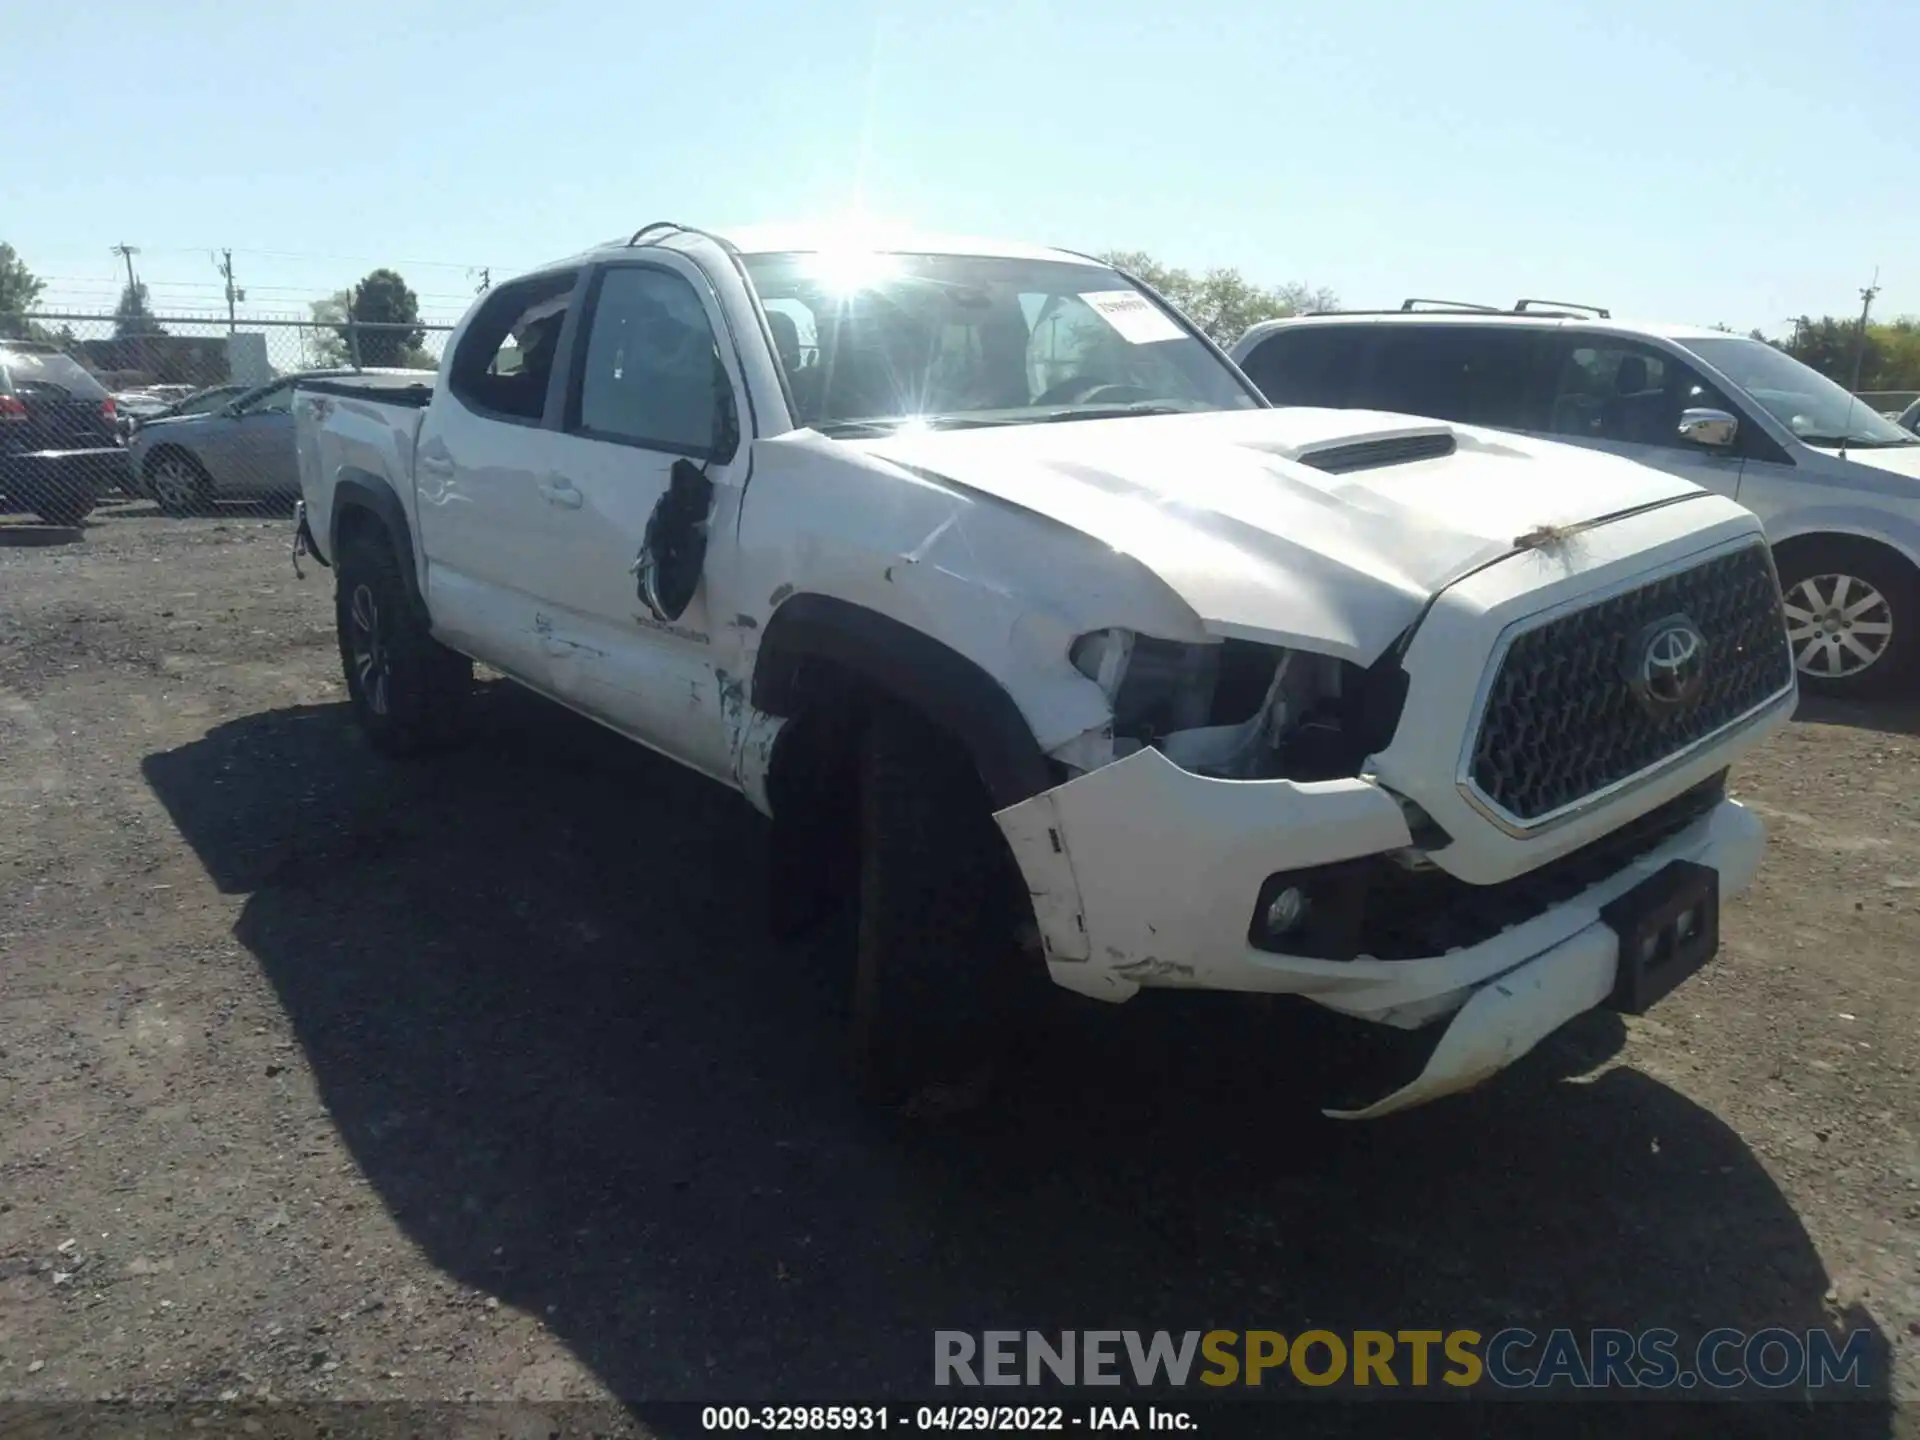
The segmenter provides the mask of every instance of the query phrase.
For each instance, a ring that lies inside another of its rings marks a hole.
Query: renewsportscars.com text
[[[1489,1334],[1470,1329],[1250,1331],[935,1331],[934,1376],[937,1386],[1171,1386],[1250,1387],[1273,1386],[1407,1388],[1492,1386],[1516,1390],[1603,1390],[1864,1389],[1869,1385],[1870,1332],[1715,1329],[1686,1346],[1674,1330],[1554,1329],[1542,1333],[1512,1326]]]

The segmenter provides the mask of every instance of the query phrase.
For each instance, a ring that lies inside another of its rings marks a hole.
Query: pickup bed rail
[[[371,400],[386,404],[425,408],[431,401],[434,391],[433,380],[405,376],[367,374],[362,376],[317,378],[298,382],[295,389],[308,393],[327,394],[345,398]]]

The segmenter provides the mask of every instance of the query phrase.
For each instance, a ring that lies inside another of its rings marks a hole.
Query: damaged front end
[[[1368,668],[1316,653],[1234,639],[1190,644],[1106,628],[1080,637],[1070,648],[1071,663],[1106,696],[1109,719],[1049,752],[1069,781],[997,816],[1027,877],[1042,948],[1056,982],[1099,999],[1124,1000],[1146,985],[1216,986],[1211,947],[1186,938],[1235,910],[1233,941],[1296,955],[1352,961],[1358,952],[1353,922],[1364,901],[1353,866],[1378,862],[1409,873],[1432,868],[1423,848],[1447,841],[1417,807],[1364,774],[1369,755],[1392,741],[1408,690],[1393,647]]]
[[[1345,1015],[1422,1035],[1420,1073],[1372,1103],[1327,1112],[1345,1118],[1374,1118],[1479,1084],[1574,1016],[1607,1001],[1619,947],[1600,910],[1675,860],[1713,868],[1729,895],[1745,887],[1757,867],[1765,833],[1752,814],[1726,798],[1724,768],[1580,845],[1490,884],[1452,874],[1454,837],[1374,773],[1374,757],[1392,747],[1413,693],[1396,646],[1367,668],[1316,654],[1238,641],[1188,645],[1103,630],[1073,645],[1072,663],[1109,698],[1112,723],[1051,752],[1071,779],[995,815],[1027,881],[1047,966],[1056,984],[1095,998],[1121,1002],[1144,988],[1195,988],[1301,996]]]
[[[1055,749],[1054,756],[1075,771],[1090,770],[1148,748],[1157,749],[1182,768],[1212,778],[1320,780],[1360,774],[1367,756],[1386,745],[1398,726],[1407,691],[1407,678],[1392,647],[1369,668],[1318,654],[1233,639],[1207,645],[1168,641],[1108,628],[1081,637],[1070,651],[1074,666],[1101,689],[1111,707],[1112,723]]]

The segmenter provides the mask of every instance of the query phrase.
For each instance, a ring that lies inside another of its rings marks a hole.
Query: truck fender
[[[804,675],[809,661],[823,662],[876,690],[912,706],[966,746],[997,810],[1014,805],[1051,787],[1056,781],[1028,723],[1009,693],[981,666],[936,639],[873,610],[825,595],[805,593],[788,597],[770,616],[754,665],[749,699],[755,709],[781,718],[793,719],[807,699]]]
[[[423,619],[428,619],[426,603],[420,587],[416,554],[409,522],[400,499],[385,480],[368,472],[346,468],[339,474],[334,488],[332,513],[327,526],[329,556],[336,563],[343,521],[350,510],[369,511],[381,523],[393,547],[409,600]]]

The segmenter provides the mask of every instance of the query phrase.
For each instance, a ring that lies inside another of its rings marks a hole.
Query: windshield
[[[1799,438],[1812,445],[1875,447],[1920,443],[1916,438],[1880,416],[1871,404],[1769,344],[1746,338],[1732,337],[1684,341],[1684,346],[1721,371]]]
[[[93,375],[65,353],[18,349],[0,349],[0,388],[9,388],[15,393],[31,394],[36,392],[61,399],[102,400],[109,393]]]
[[[1186,326],[1106,266],[1058,261],[902,253],[843,256],[810,253],[747,255],[744,263],[762,300],[801,423],[839,435],[873,433],[911,422],[938,427],[1011,424],[1108,416],[1262,408],[1232,371]]]

